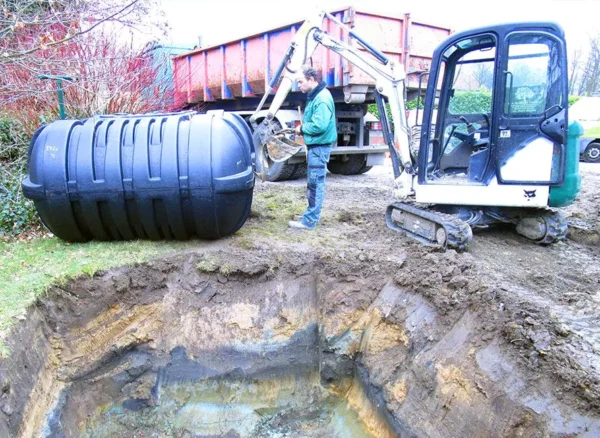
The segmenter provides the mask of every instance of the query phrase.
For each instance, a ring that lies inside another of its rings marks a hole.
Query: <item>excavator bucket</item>
[[[296,143],[286,137],[286,134],[293,133],[295,130],[290,128],[274,131],[271,124],[262,124],[259,128],[254,131],[253,136],[254,146],[256,154],[255,174],[264,182],[267,178],[267,171],[272,163],[285,161],[297,153],[302,149],[302,145]]]
[[[287,160],[293,156],[301,150],[302,145],[296,143],[287,138],[284,133],[277,133],[279,134],[274,134],[269,137],[266,142],[266,147],[268,155],[273,162],[282,162]]]

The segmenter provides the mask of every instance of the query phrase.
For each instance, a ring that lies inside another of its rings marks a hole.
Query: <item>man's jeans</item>
[[[325,146],[313,146],[308,149],[307,164],[307,189],[308,207],[301,220],[304,225],[310,228],[315,228],[320,218],[325,192],[325,182],[327,170],[327,164],[330,158],[331,145]]]

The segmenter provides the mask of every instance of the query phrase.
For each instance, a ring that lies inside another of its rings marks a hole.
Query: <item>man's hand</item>
[[[295,134],[301,136],[302,134],[302,126],[301,124],[299,125],[295,128]]]

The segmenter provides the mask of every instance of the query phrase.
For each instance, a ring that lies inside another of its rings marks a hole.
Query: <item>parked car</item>
[[[576,120],[584,127],[584,133],[580,139],[579,147],[580,151],[580,160],[582,161],[595,163],[600,162],[600,97],[583,97],[569,108],[569,116],[570,120]]]

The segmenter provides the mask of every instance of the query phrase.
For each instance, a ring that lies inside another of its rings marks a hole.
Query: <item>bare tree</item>
[[[576,86],[579,80],[579,76],[581,68],[581,63],[582,51],[580,46],[572,52],[569,61],[569,73],[568,92],[570,96],[576,93]]]
[[[589,43],[589,55],[582,71],[581,82],[579,88],[579,94],[589,96],[599,91],[600,91],[600,35],[596,35],[590,38]]]
[[[157,6],[156,0],[129,0],[124,2],[120,0],[0,0],[0,65],[6,65],[33,53],[55,47],[79,36],[90,32],[102,25],[108,23],[115,23],[131,28],[135,28],[146,22],[152,8]]]
[[[160,34],[161,26],[145,17],[153,14],[156,0],[130,0],[123,2],[119,0],[0,0],[0,120],[20,135],[11,136],[20,140],[7,145],[3,141],[0,145],[0,163],[15,163],[15,169],[19,170],[27,149],[26,141],[41,124],[58,119],[57,86],[55,81],[41,80],[40,75],[70,76],[73,80],[63,82],[65,102],[68,116],[78,118],[107,113],[124,112],[136,113],[166,108],[171,104],[170,93],[164,78],[157,75],[157,66],[170,61],[154,49],[156,44],[142,45],[139,37],[148,31]],[[139,39],[135,45],[133,33]]]
[[[475,81],[476,87],[478,89],[484,87],[489,90],[493,87],[493,63],[489,62],[480,62],[475,65],[472,72],[472,76]]]
[[[168,78],[160,72],[159,66],[169,62],[168,53],[163,51],[156,43],[149,43],[140,50],[131,41],[126,42],[115,32],[104,31],[80,36],[77,40],[62,45],[56,54],[64,66],[63,72],[68,73],[72,80],[62,82],[65,103],[68,115],[76,118],[87,117],[97,114],[120,112],[135,113],[169,108],[172,103],[172,92]],[[6,68],[6,74],[0,82],[0,100],[7,109],[31,110],[35,112],[57,115],[56,84],[52,81],[41,81],[33,70],[23,63],[14,63]],[[44,60],[40,58],[38,66],[44,68]]]
[[[147,18],[153,16],[160,20],[157,7],[159,0],[0,0],[0,69],[3,73],[0,77],[0,113],[7,113],[12,116],[25,110],[38,114],[33,120],[39,123],[39,114],[56,107],[55,84],[49,81],[43,82],[38,78],[42,74],[65,75],[75,78],[75,82],[65,83],[66,100],[79,106],[71,108],[71,114],[92,114],[96,112],[121,111],[108,101],[122,98],[117,89],[132,96],[135,86],[149,85],[147,79],[153,77],[146,67],[148,54],[143,55],[142,47],[134,47],[131,37],[127,39],[128,31],[136,31],[138,35],[145,30],[160,34],[165,29],[161,23]],[[145,77],[138,77],[138,84],[133,84],[133,73],[129,67],[137,63],[144,66]],[[99,93],[94,96],[95,104],[89,99],[93,92]],[[13,111],[16,104],[18,111]]]

